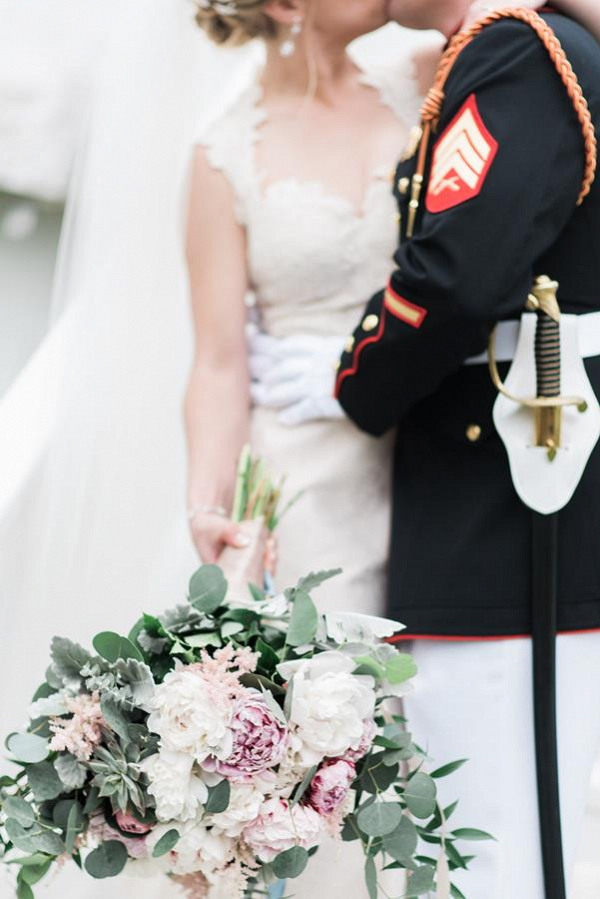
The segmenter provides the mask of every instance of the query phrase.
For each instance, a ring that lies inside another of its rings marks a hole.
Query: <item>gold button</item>
[[[398,189],[401,195],[407,195],[410,185],[410,179],[407,177],[403,177],[399,179],[398,185]]]
[[[376,314],[371,314],[366,316],[362,323],[362,329],[367,332],[374,330],[378,326],[379,322],[379,318]]]
[[[394,167],[389,171],[388,178],[389,183],[393,185],[396,175],[396,168]]]
[[[338,372],[341,366],[341,362],[339,360],[333,363],[333,368],[334,372]]]
[[[476,424],[470,424],[466,430],[466,436],[469,441],[473,443],[477,442],[481,438],[482,430],[480,426]]]
[[[355,342],[355,340],[354,336],[351,336],[347,338],[345,345],[345,351],[349,353],[353,350]]]
[[[394,221],[397,226],[399,226],[401,221],[401,216],[399,212],[398,212],[394,214]]]

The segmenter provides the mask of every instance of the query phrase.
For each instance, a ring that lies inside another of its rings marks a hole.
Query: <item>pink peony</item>
[[[146,837],[126,837],[124,834],[110,826],[106,821],[101,812],[91,818],[88,834],[99,842],[110,841],[114,840],[123,844],[127,851],[129,858],[136,859],[145,859],[149,857],[149,851],[146,842]]]
[[[321,815],[326,816],[333,814],[344,804],[348,796],[350,788],[356,774],[356,768],[354,762],[344,759],[334,759],[324,763],[315,775],[312,781],[305,802]]]
[[[233,737],[233,748],[229,756],[223,761],[213,758],[206,761],[203,766],[231,779],[246,779],[280,763],[287,747],[288,731],[286,726],[269,707],[264,697],[255,691],[247,691],[236,703],[230,727]]]
[[[348,750],[344,755],[345,758],[353,762],[356,762],[363,758],[371,748],[375,737],[377,734],[377,725],[373,719],[366,719],[364,722],[364,729],[362,737],[356,747]]]
[[[263,804],[261,814],[244,829],[242,836],[245,842],[262,862],[269,863],[282,852],[298,845],[308,850],[319,844],[323,834],[320,816],[310,807],[297,805],[292,808],[286,800],[273,798]]]
[[[136,819],[134,816],[119,810],[118,810],[115,815],[116,822],[121,830],[127,833],[138,834],[144,834],[149,832],[153,826],[152,824],[145,824]]]

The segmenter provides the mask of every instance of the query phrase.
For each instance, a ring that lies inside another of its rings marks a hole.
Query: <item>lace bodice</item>
[[[343,333],[354,328],[356,321],[370,296],[384,285],[391,271],[393,254],[397,241],[396,208],[389,181],[389,175],[394,159],[373,174],[359,211],[349,199],[331,193],[321,182],[287,177],[264,184],[257,170],[255,152],[261,126],[267,118],[258,81],[254,81],[236,100],[199,138],[198,143],[205,147],[210,164],[225,173],[234,193],[237,218],[246,230],[249,276],[263,328],[275,336],[281,337],[296,333]],[[362,73],[361,81],[379,91],[382,103],[391,108],[408,130],[417,121],[419,98],[409,62],[402,71],[386,68]]]

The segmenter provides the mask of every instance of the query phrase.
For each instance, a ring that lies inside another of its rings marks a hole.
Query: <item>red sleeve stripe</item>
[[[351,367],[341,370],[336,380],[335,390],[334,395],[336,399],[339,397],[340,390],[344,380],[348,377],[355,375],[358,370],[360,356],[363,350],[367,345],[377,343],[381,338],[385,329],[385,325],[386,311],[384,306],[380,319],[379,326],[377,332],[362,340],[356,347],[354,351]]]
[[[398,294],[388,285],[384,298],[384,305],[393,315],[407,324],[417,329],[420,328],[428,313],[426,309],[410,302]]]

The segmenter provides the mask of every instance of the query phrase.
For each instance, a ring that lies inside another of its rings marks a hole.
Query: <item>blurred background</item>
[[[21,0],[0,0],[0,240],[0,400],[41,342],[48,329],[53,272],[55,267],[65,200],[77,144],[85,124],[87,103],[118,0]],[[569,899],[598,899],[600,895],[600,762],[591,786],[574,896]],[[598,697],[589,695],[590,704],[597,703]]]

